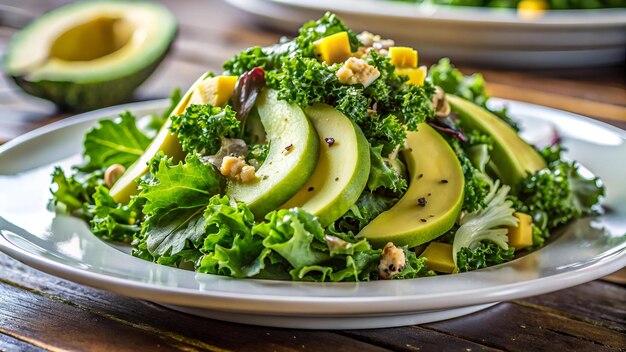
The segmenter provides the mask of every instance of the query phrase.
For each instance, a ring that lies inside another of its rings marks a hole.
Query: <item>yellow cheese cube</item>
[[[409,77],[409,80],[406,82],[416,85],[423,86],[425,78],[427,74],[427,70],[426,66],[421,66],[418,68],[396,68],[395,73],[398,75],[405,75]]]
[[[222,106],[226,104],[232,95],[238,78],[237,76],[218,76],[209,78],[197,84],[191,97],[189,104],[210,104],[214,106]]]
[[[319,41],[314,42],[314,51],[317,58],[323,61],[328,65],[331,65],[335,63],[340,63],[346,61],[351,55],[351,50],[348,33],[344,31],[329,36],[318,40]]]
[[[417,51],[409,47],[390,47],[389,52],[391,63],[396,67],[401,67],[416,68],[418,64],[418,55]]]
[[[452,252],[452,245],[450,244],[435,242],[431,242],[425,250],[421,253],[420,257],[425,257],[428,259],[426,265],[432,270],[439,272],[446,273],[450,273],[454,272],[455,268]]]
[[[518,227],[509,227],[508,235],[509,241],[509,245],[513,247],[517,250],[524,248],[529,247],[533,245],[532,227],[532,217],[527,214],[518,212],[513,215],[519,220]]]

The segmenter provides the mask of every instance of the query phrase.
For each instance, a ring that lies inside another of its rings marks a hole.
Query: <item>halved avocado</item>
[[[316,104],[306,109],[306,114],[311,121],[319,137],[320,149],[319,158],[314,173],[297,194],[281,207],[284,208],[300,207],[317,216],[322,226],[327,226],[346,213],[359,197],[367,183],[370,167],[369,145],[360,128],[341,112],[326,104]]]
[[[167,156],[173,157],[175,161],[183,159],[185,154],[176,135],[170,132],[171,119],[167,119],[163,126],[139,159],[132,164],[110,189],[110,194],[116,202],[125,204],[129,202],[131,196],[137,194],[138,188],[137,179],[145,174],[148,170],[147,164],[159,151],[163,151]],[[192,85],[174,109],[171,115],[178,115],[183,113],[196,90],[197,85],[210,77],[209,73],[205,73]]]
[[[446,95],[447,99],[451,106],[452,111],[458,113],[463,127],[472,130],[477,130],[490,136],[493,141],[493,150],[491,154],[491,158],[494,164],[497,175],[504,183],[512,186],[516,186],[526,177],[528,173],[533,173],[547,167],[545,161],[534,148],[521,139],[515,130],[495,115],[481,107],[461,98],[451,95]]]
[[[296,194],[299,190],[311,176],[318,160],[319,152],[319,145],[318,136],[313,126],[300,107],[278,99],[278,93],[273,90],[264,90],[257,99],[256,107],[270,145],[267,157],[261,167],[256,171],[257,181],[252,183],[243,183],[235,181],[229,182],[226,193],[232,198],[246,203],[257,218],[262,216],[279,207]]]
[[[5,71],[29,94],[49,100],[63,108],[83,111],[116,104],[128,100],[135,88],[150,76],[167,53],[177,31],[176,19],[164,6],[149,2],[111,1],[83,1],[56,9],[40,17],[14,36],[7,49],[4,64]]]
[[[461,210],[464,197],[464,178],[461,166],[455,153],[439,133],[427,124],[420,124],[418,132],[407,132],[407,147],[403,152],[410,177],[409,188],[403,197],[390,209],[382,213],[361,230],[356,238],[367,238],[374,247],[384,247],[387,242],[392,242],[397,245],[406,245],[413,247],[430,241],[440,236],[452,228]]]

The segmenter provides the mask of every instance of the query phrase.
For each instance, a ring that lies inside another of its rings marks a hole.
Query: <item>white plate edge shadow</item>
[[[406,305],[412,301],[428,298],[423,295],[414,297],[402,296],[403,305],[392,305],[384,304],[389,297],[374,299],[370,297],[361,298],[353,297],[349,300],[335,297],[268,297],[256,295],[223,295],[201,291],[175,288],[126,280],[70,267],[45,258],[38,257],[14,245],[4,238],[0,238],[0,249],[19,260],[41,270],[84,284],[139,298],[151,300],[165,304],[185,305],[220,310],[220,301],[230,306],[222,311],[235,313],[280,315],[316,314],[322,316],[337,313],[337,308],[341,308],[342,314],[358,315],[367,314],[407,314],[407,306],[415,307],[422,306],[418,311],[423,311],[423,305]],[[434,299],[440,303],[429,305],[427,310],[463,307],[525,297],[552,291],[561,288],[568,287],[606,275],[626,265],[625,247],[581,272],[574,271],[533,281],[542,287],[529,292],[522,289],[526,282],[500,286],[500,292],[483,295],[483,290],[464,291],[463,295],[475,295],[472,299],[467,298],[459,303],[453,304]],[[35,137],[72,125],[88,121],[84,115],[92,115],[89,121],[99,119],[127,109],[157,109],[167,106],[167,100],[160,100],[113,107],[73,117],[38,129],[0,147],[0,155],[9,150]],[[593,122],[622,136],[626,136],[626,132],[606,124]],[[570,115],[569,117],[589,122],[587,118],[550,108],[554,112]],[[525,106],[543,109],[547,108],[525,103],[509,102],[514,106]],[[303,312],[300,307],[303,303],[314,304]],[[206,301],[209,297],[220,300],[207,306]],[[266,307],[258,307],[259,303],[276,303]],[[363,308],[372,304],[380,306],[366,309],[363,313]],[[250,304],[238,306],[244,300]],[[276,306],[282,306],[281,311],[276,311]]]

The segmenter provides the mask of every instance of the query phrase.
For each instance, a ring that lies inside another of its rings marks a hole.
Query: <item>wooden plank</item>
[[[45,351],[45,350],[25,342],[17,339],[11,336],[0,333],[0,351],[9,351],[32,352],[41,352]]]
[[[626,332],[626,291],[624,287],[600,281],[596,281],[586,284],[577,286],[549,294],[528,298],[514,303],[530,307],[544,311],[548,313],[559,314],[574,319],[622,332]]]
[[[441,350],[444,345],[447,350],[462,351],[502,351],[482,344],[470,341],[443,333],[430,330],[417,326],[404,327],[381,329],[357,330],[347,330],[340,333],[362,341],[382,346],[398,351],[434,351]]]
[[[210,351],[224,351],[208,344],[200,346],[181,341],[147,330],[138,329],[92,313],[33,293],[4,283],[0,283],[0,295],[2,299],[2,309],[0,309],[0,333],[9,334],[19,339],[41,348],[52,350],[132,351],[162,348],[169,350],[182,351],[192,349]]]
[[[424,325],[423,327],[494,347],[511,351],[527,351],[531,345],[533,350],[552,351],[556,347],[568,351],[614,351],[626,348],[626,335],[611,330],[566,318],[562,316],[510,303],[503,303],[491,308],[471,315],[464,318]]]
[[[42,300],[53,301],[66,306],[70,305],[80,311],[66,313],[63,319],[59,316],[54,319],[50,318],[50,323],[55,323],[55,319],[66,320],[71,324],[75,323],[86,324],[84,328],[105,334],[115,332],[118,326],[138,330],[137,334],[164,336],[173,341],[184,341],[185,346],[202,346],[207,344],[222,349],[268,351],[322,350],[332,346],[339,351],[381,351],[385,349],[330,332],[320,331],[294,330],[258,327],[229,323],[197,317],[167,309],[154,304],[93,289],[47,275],[23,265],[0,253],[0,281],[20,286],[24,292],[30,291],[38,295],[25,297],[23,303],[38,309]],[[97,326],[88,324],[82,315],[88,314],[100,322]],[[0,311],[13,307],[4,301],[0,301]],[[33,324],[37,324],[37,316],[30,316],[28,320]],[[21,314],[23,307],[15,306],[16,314]],[[34,333],[32,338],[46,336]],[[115,326],[101,324],[105,321],[110,324],[114,322]],[[134,339],[130,334],[124,338]],[[0,298],[5,293],[0,290]]]

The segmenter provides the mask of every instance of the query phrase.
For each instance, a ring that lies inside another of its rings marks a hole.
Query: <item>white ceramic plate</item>
[[[62,215],[56,215],[47,209],[50,175],[54,165],[59,164],[66,168],[79,161],[83,134],[101,118],[112,117],[128,108],[139,116],[163,110],[167,105],[167,101],[152,101],[110,108],[84,114],[41,128],[0,147],[0,250],[29,265],[45,272],[86,285],[155,302],[197,315],[244,323],[295,328],[315,328],[332,329],[385,327],[430,322],[468,314],[501,301],[536,295],[569,287],[604,276],[626,266],[626,131],[560,111],[523,103],[509,102],[511,112],[532,131],[545,131],[555,126],[571,151],[570,156],[579,160],[604,179],[608,190],[606,214],[597,218],[580,220],[558,231],[549,245],[533,253],[505,264],[474,272],[420,279],[354,283],[311,283],[241,279],[202,274],[159,265],[129,256],[125,247],[115,247],[96,238],[81,220]]]
[[[334,12],[344,19],[348,26],[358,31],[366,30],[394,39],[397,43],[415,46],[422,56],[436,59],[446,56],[458,62],[486,64],[492,66],[528,68],[577,67],[616,65],[624,62],[626,54],[626,9],[576,10],[550,11],[543,16],[533,20],[521,19],[514,10],[463,7],[423,6],[407,3],[382,0],[227,0],[230,4],[251,15],[263,23],[293,32],[307,21],[318,18],[326,11]]]

